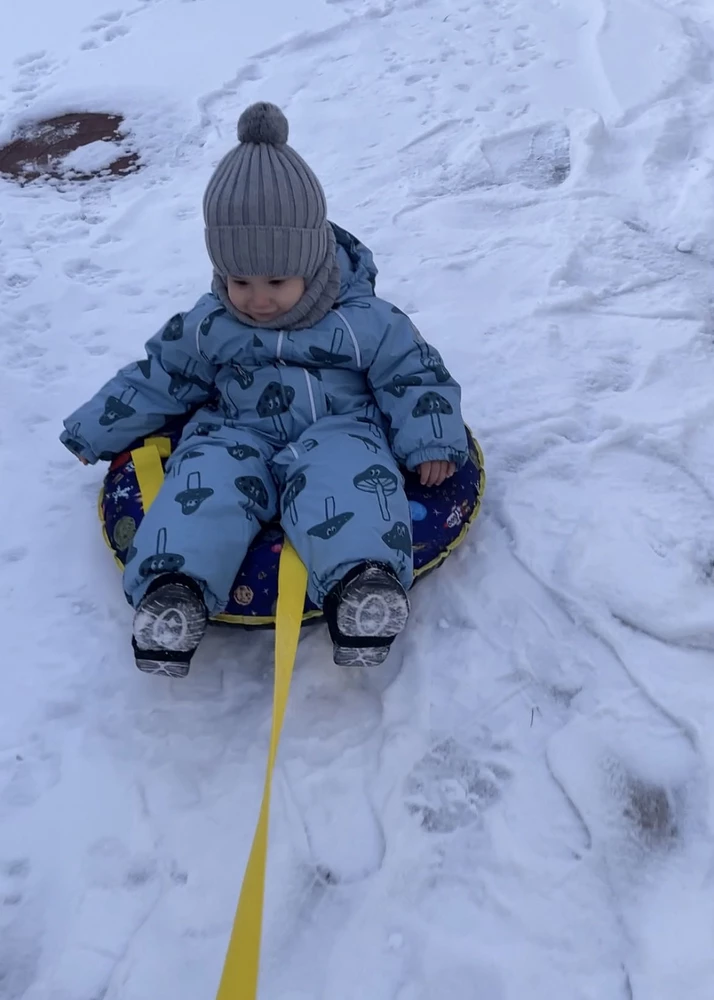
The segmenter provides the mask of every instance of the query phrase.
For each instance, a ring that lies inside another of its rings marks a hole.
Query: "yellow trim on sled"
[[[148,437],[143,446],[130,452],[135,466],[144,512],[153,501],[164,479],[162,458],[168,458],[172,451],[170,439],[165,436]],[[474,509],[457,537],[450,543],[432,560],[414,572],[415,580],[439,566],[464,541],[471,525],[479,514],[486,481],[483,452],[475,437],[471,434],[475,452],[472,456],[477,462],[480,472],[478,499]],[[276,616],[250,616],[221,613],[210,617],[212,622],[246,626],[270,626],[276,623]],[[98,509],[104,540],[112,552],[115,562],[123,570],[124,566],[115,553],[107,532],[103,516],[104,487],[99,494]],[[312,610],[303,614],[303,622],[322,617],[321,610]],[[152,497],[146,504],[146,496]]]

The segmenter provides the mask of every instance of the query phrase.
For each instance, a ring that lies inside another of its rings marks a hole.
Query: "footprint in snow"
[[[550,771],[582,821],[588,852],[607,862],[609,874],[618,892],[630,892],[625,887],[636,881],[642,881],[642,872],[657,856],[661,860],[687,839],[686,817],[692,815],[699,761],[685,734],[679,731],[665,718],[648,717],[644,723],[633,714],[632,718],[612,719],[575,717],[549,740],[547,755]]]
[[[3,289],[4,297],[13,298],[19,297],[31,283],[35,281],[38,275],[33,273],[27,273],[14,272],[5,275],[3,279],[4,287]]]
[[[405,803],[409,812],[418,819],[426,831],[436,833],[450,833],[479,822],[485,809],[500,797],[503,785],[510,777],[510,770],[494,758],[500,748],[494,746],[466,747],[450,737],[435,745],[415,767],[406,780]]]
[[[18,857],[0,861],[0,998],[23,998],[35,979],[40,956],[41,916],[37,911],[37,904],[30,890],[31,864],[28,858]]]
[[[52,982],[57,995],[98,1000],[105,996],[114,977],[123,973],[117,971],[119,962],[131,965],[131,946],[139,928],[144,928],[162,893],[170,888],[180,892],[187,881],[188,875],[169,859],[162,859],[151,852],[137,853],[117,837],[107,836],[94,841],[86,851],[76,884],[76,904],[68,909],[65,917],[64,946],[51,972]]]
[[[101,30],[121,20],[123,15],[123,11],[119,9],[115,9],[98,16],[84,31],[96,31]]]
[[[491,169],[493,183],[499,185],[518,183],[536,189],[545,189],[562,184],[569,176],[571,167],[570,156],[570,133],[566,126],[557,122],[545,122],[534,128],[522,129],[484,140],[481,145],[482,152]]]
[[[630,829],[631,834],[643,849],[650,850],[672,846],[679,836],[678,809],[677,799],[681,797],[681,789],[674,790],[646,780],[626,769],[621,761],[611,761],[606,766],[613,798],[620,803],[623,818]]]
[[[123,14],[122,10],[112,10],[102,15],[84,29],[85,33],[90,33],[90,37],[79,46],[82,51],[96,48],[128,34],[130,30],[128,26],[122,23]]]
[[[22,890],[25,882],[31,871],[31,865],[29,859],[21,857],[5,861],[0,863],[0,904],[3,908],[0,912],[5,912],[4,907],[15,907],[22,903],[23,895]]]
[[[67,261],[63,267],[64,272],[70,279],[78,281],[86,285],[102,286],[109,283],[121,273],[115,270],[105,270],[87,258],[79,258]]]
[[[61,760],[58,754],[47,750],[40,739],[36,739],[27,746],[8,751],[0,756],[0,822],[3,815],[20,808],[32,806],[46,792],[53,788],[59,782],[61,775]]]
[[[630,389],[634,381],[634,374],[630,358],[623,355],[611,354],[599,358],[580,375],[579,382],[583,392],[594,394],[610,392],[618,393],[625,392]]]
[[[14,60],[14,65],[19,67],[26,68],[43,62],[47,54],[46,50],[38,50],[33,52],[27,53],[19,57]]]
[[[11,88],[13,93],[20,95],[20,101],[32,98],[49,89],[51,76],[59,66],[58,62],[50,58],[46,50],[38,50],[24,55],[15,60],[14,64],[17,69],[17,78]]]

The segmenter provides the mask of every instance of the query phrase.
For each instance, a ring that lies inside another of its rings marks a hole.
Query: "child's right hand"
[[[448,478],[454,475],[456,468],[455,463],[444,460],[432,460],[423,462],[417,467],[420,477],[420,482],[422,486],[439,486]]]
[[[77,456],[78,460],[85,466],[89,465],[89,462],[84,458],[80,456]]]

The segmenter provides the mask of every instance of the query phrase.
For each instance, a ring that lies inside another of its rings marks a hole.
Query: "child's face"
[[[257,277],[228,278],[227,285],[229,298],[235,308],[257,322],[269,322],[292,309],[304,295],[305,289],[304,279],[299,277],[281,278]]]

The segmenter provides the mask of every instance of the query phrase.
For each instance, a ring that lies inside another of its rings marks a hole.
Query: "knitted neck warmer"
[[[336,240],[332,227],[327,225],[328,251],[325,260],[307,286],[304,295],[292,309],[268,322],[258,322],[241,312],[231,303],[225,279],[219,272],[215,271],[212,284],[212,292],[218,297],[228,313],[245,325],[254,328],[291,331],[310,328],[320,321],[333,307],[338,297],[341,280],[340,270],[336,255]]]

